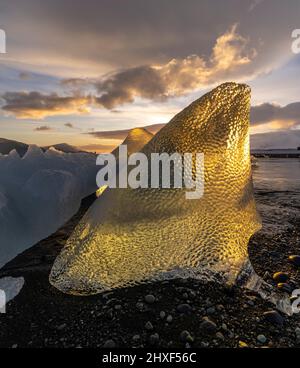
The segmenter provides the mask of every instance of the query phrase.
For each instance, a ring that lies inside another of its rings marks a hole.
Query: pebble
[[[186,300],[188,299],[188,294],[186,292],[182,294],[182,298]]]
[[[172,315],[168,315],[166,319],[167,322],[170,323],[174,320],[173,319]]]
[[[115,344],[114,340],[110,339],[108,340],[104,343],[103,348],[109,348],[109,349],[117,347],[116,346],[116,342]]]
[[[211,334],[215,334],[217,329],[217,328],[216,324],[207,317],[203,317],[202,321],[200,325],[200,331],[201,329],[204,333]]]
[[[275,310],[271,310],[264,313],[263,314],[263,315],[265,319],[266,320],[272,324],[276,326],[277,325],[282,326],[284,322],[284,320],[282,316],[276,311]]]
[[[295,266],[300,267],[300,255],[290,255],[288,258],[289,262],[293,264]]]
[[[165,318],[166,314],[164,311],[161,311],[160,314],[160,318],[163,319]]]
[[[266,280],[270,279],[271,277],[270,273],[267,271],[266,271],[263,276],[263,279]]]
[[[57,330],[61,331],[62,330],[66,327],[66,326],[65,322],[64,324],[62,324],[58,326],[57,325]]]
[[[153,304],[156,300],[155,296],[151,294],[147,295],[146,295],[144,299],[145,299],[145,302],[149,304]]]
[[[132,340],[136,342],[140,340],[140,335],[134,335],[132,338]]]
[[[150,335],[149,339],[149,343],[152,345],[156,345],[159,341],[159,334],[157,333],[153,333],[155,334]]]
[[[300,329],[298,326],[295,330],[296,338],[299,343],[300,341]]]
[[[215,314],[216,310],[215,307],[209,307],[206,312],[208,315],[212,315]]]
[[[277,286],[278,289],[285,292],[289,293],[293,293],[291,292],[293,291],[291,286],[289,284],[285,283],[278,283]]]
[[[258,343],[259,342],[263,344],[266,343],[267,339],[263,334],[261,334],[257,336]]]
[[[225,339],[224,335],[220,332],[217,332],[216,335],[217,338],[224,341]]]
[[[110,309],[108,310],[106,315],[108,319],[112,320],[114,318],[114,314],[112,309]]]
[[[277,272],[273,274],[273,280],[277,283],[286,283],[289,279],[289,275],[287,273],[281,272]]]
[[[247,343],[243,341],[239,341],[238,346],[239,344],[239,348],[247,348],[248,346],[248,344]]]
[[[223,322],[221,328],[225,331],[229,330],[228,329],[226,324],[224,323]]]
[[[144,306],[145,305],[141,302],[137,302],[136,304],[136,308],[141,311],[143,310]]]
[[[180,333],[180,340],[183,342],[192,343],[194,340],[189,331],[185,330]]]
[[[149,320],[145,325],[145,329],[148,330],[148,331],[153,330],[153,326],[151,322]]]
[[[180,313],[184,313],[184,314],[188,313],[192,311],[192,307],[188,304],[181,304],[177,306],[177,311]]]

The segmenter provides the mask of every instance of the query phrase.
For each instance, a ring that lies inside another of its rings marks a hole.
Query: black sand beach
[[[206,284],[193,280],[176,280],[140,286],[89,297],[77,297],[62,294],[48,283],[48,276],[54,260],[83,214],[96,198],[91,196],[83,200],[80,211],[64,226],[54,234],[21,254],[1,269],[0,276],[24,276],[25,284],[19,295],[7,305],[7,314],[0,314],[0,347],[183,347],[300,347],[300,313],[289,317],[280,313],[276,313],[273,305],[267,302],[255,293],[240,287],[229,288],[211,283]],[[280,271],[289,273],[292,289],[300,288],[300,270],[288,262],[288,255],[300,253],[300,209],[299,192],[275,190],[273,191],[256,189],[255,193],[259,212],[263,220],[263,229],[252,238],[249,244],[250,259],[255,271],[269,283],[276,286],[272,279],[273,274]],[[265,315],[269,310],[273,313]]]

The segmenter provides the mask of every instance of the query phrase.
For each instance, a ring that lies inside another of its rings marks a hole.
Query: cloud
[[[252,125],[256,126],[259,125],[273,123],[274,128],[280,129],[282,128],[286,128],[288,129],[296,126],[300,124],[300,102],[296,102],[283,106],[270,103],[266,103],[259,105],[251,107],[251,118],[250,118]]]
[[[84,133],[97,138],[102,139],[111,139],[118,140],[125,139],[127,134],[128,134],[131,129],[126,129],[122,130],[106,131],[100,131]]]
[[[113,151],[113,149],[117,147],[119,143],[111,144],[104,144],[100,143],[98,144],[90,144],[79,146],[78,148],[84,151],[101,153],[105,153]]]
[[[36,131],[47,131],[52,130],[52,128],[48,126],[44,125],[45,126],[41,126],[34,129]]]
[[[299,22],[299,0],[290,0],[286,2],[279,0],[268,1],[248,0],[229,0],[225,2],[206,0],[191,0],[187,2],[180,0],[148,1],[128,0],[125,4],[124,0],[90,0],[87,5],[81,0],[66,1],[56,0],[47,1],[33,0],[15,0],[13,4],[10,0],[1,0],[1,28],[9,30],[10,42],[10,60],[36,72],[40,71],[53,75],[67,77],[90,76],[94,77],[121,68],[129,68],[133,66],[163,64],[175,57],[181,58],[194,54],[207,57],[215,39],[235,22],[239,22],[242,34],[247,35],[257,47],[260,42],[264,43],[260,56],[256,60],[255,67],[261,69],[275,63],[280,64],[283,54],[290,58],[290,28]],[[45,42],[45,40],[56,40],[53,42]],[[249,14],[249,9],[256,10]]]
[[[44,94],[36,91],[30,92],[7,92],[2,97],[6,104],[1,108],[13,114],[19,118],[28,118],[39,119],[49,116],[75,114],[87,112],[90,106],[94,105],[115,111],[115,107],[128,103],[134,102],[137,98],[141,98],[153,101],[163,101],[169,98],[184,95],[195,90],[208,87],[229,79],[237,79],[244,74],[243,68],[250,63],[256,57],[256,51],[248,47],[248,40],[237,33],[237,25],[233,25],[227,32],[218,37],[212,49],[210,57],[206,59],[197,55],[190,55],[184,58],[175,58],[164,64],[139,66],[115,72],[97,79],[75,78],[62,80],[61,85],[70,89],[68,96],[61,96],[56,93]],[[85,96],[88,88],[94,89],[93,95]]]
[[[123,140],[125,139],[127,135],[132,129],[128,129],[110,131],[93,131],[82,134],[87,134],[94,137],[94,138],[103,139]],[[148,132],[153,133],[151,134],[155,134],[166,124],[154,124],[152,125],[145,126],[142,128],[146,128]]]
[[[29,80],[31,78],[31,74],[27,72],[20,72],[19,74],[19,78],[22,80]]]
[[[256,51],[248,47],[248,40],[237,33],[237,25],[235,25],[228,31],[218,37],[212,51],[211,55],[207,60],[197,55],[190,55],[184,59],[174,58],[164,65],[141,66],[128,69],[116,72],[94,83],[95,88],[100,96],[95,98],[96,103],[108,109],[112,109],[120,105],[127,103],[131,103],[137,98],[142,98],[154,101],[162,101],[171,97],[181,96],[194,90],[203,88],[220,83],[231,78],[237,78],[243,75],[243,67],[249,64],[256,57]],[[66,84],[72,83],[72,80],[66,80]],[[78,87],[79,82],[75,80],[75,83]]]
[[[34,91],[32,92],[7,92],[1,96],[5,103],[1,110],[3,110],[13,114],[18,118],[24,119],[28,118],[35,119],[42,119],[49,116],[62,115],[67,115],[77,113],[83,114],[89,112],[88,105],[90,98],[81,96],[60,96],[56,93],[48,94],[44,94]]]
[[[69,128],[74,129],[75,128],[72,123],[65,123],[64,126]]]

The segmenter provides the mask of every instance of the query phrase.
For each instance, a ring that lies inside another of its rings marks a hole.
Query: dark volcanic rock
[[[281,272],[276,272],[273,276],[273,280],[277,283],[286,283],[289,279],[289,275],[287,273]]]
[[[192,311],[192,307],[188,304],[181,304],[177,306],[177,311],[180,313],[185,313],[183,314],[190,313]]]
[[[185,342],[192,343],[194,340],[189,331],[185,330],[181,332],[180,336],[180,340],[183,342]]]
[[[276,326],[282,326],[284,322],[284,320],[282,316],[276,311],[275,310],[272,310],[265,312],[263,315],[266,321],[267,321]]]
[[[150,335],[149,340],[150,345],[155,345],[159,343],[159,334],[157,333],[153,333],[155,334]]]
[[[107,348],[109,349],[116,348],[116,342],[115,344],[114,340],[110,339],[108,340],[103,344],[103,348]]]
[[[278,289],[285,292],[290,294],[291,292],[292,294],[293,289],[289,284],[285,283],[278,283],[277,286]]]
[[[206,334],[212,335],[216,333],[217,328],[216,324],[207,317],[204,317],[199,327],[200,327],[200,331]]]
[[[146,295],[144,299],[145,299],[145,302],[149,304],[153,304],[155,301],[156,300],[154,295],[150,294],[148,295]]]
[[[300,267],[300,255],[290,255],[288,258],[289,262],[293,264],[294,266],[299,267]]]

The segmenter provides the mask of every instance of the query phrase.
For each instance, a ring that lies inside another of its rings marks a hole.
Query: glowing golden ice
[[[233,282],[248,259],[247,247],[250,236],[261,227],[253,195],[249,146],[249,126],[250,88],[246,85],[227,83],[218,87],[194,102],[174,117],[142,150],[148,157],[153,152],[204,153],[205,165],[205,180],[204,195],[201,199],[193,200],[185,199],[186,188],[178,189],[106,189],[89,210],[80,223],[55,262],[50,277],[50,282],[63,292],[74,294],[93,294],[114,288],[132,285],[146,281],[181,276],[190,276],[197,277],[207,270],[221,273],[227,282]]]

